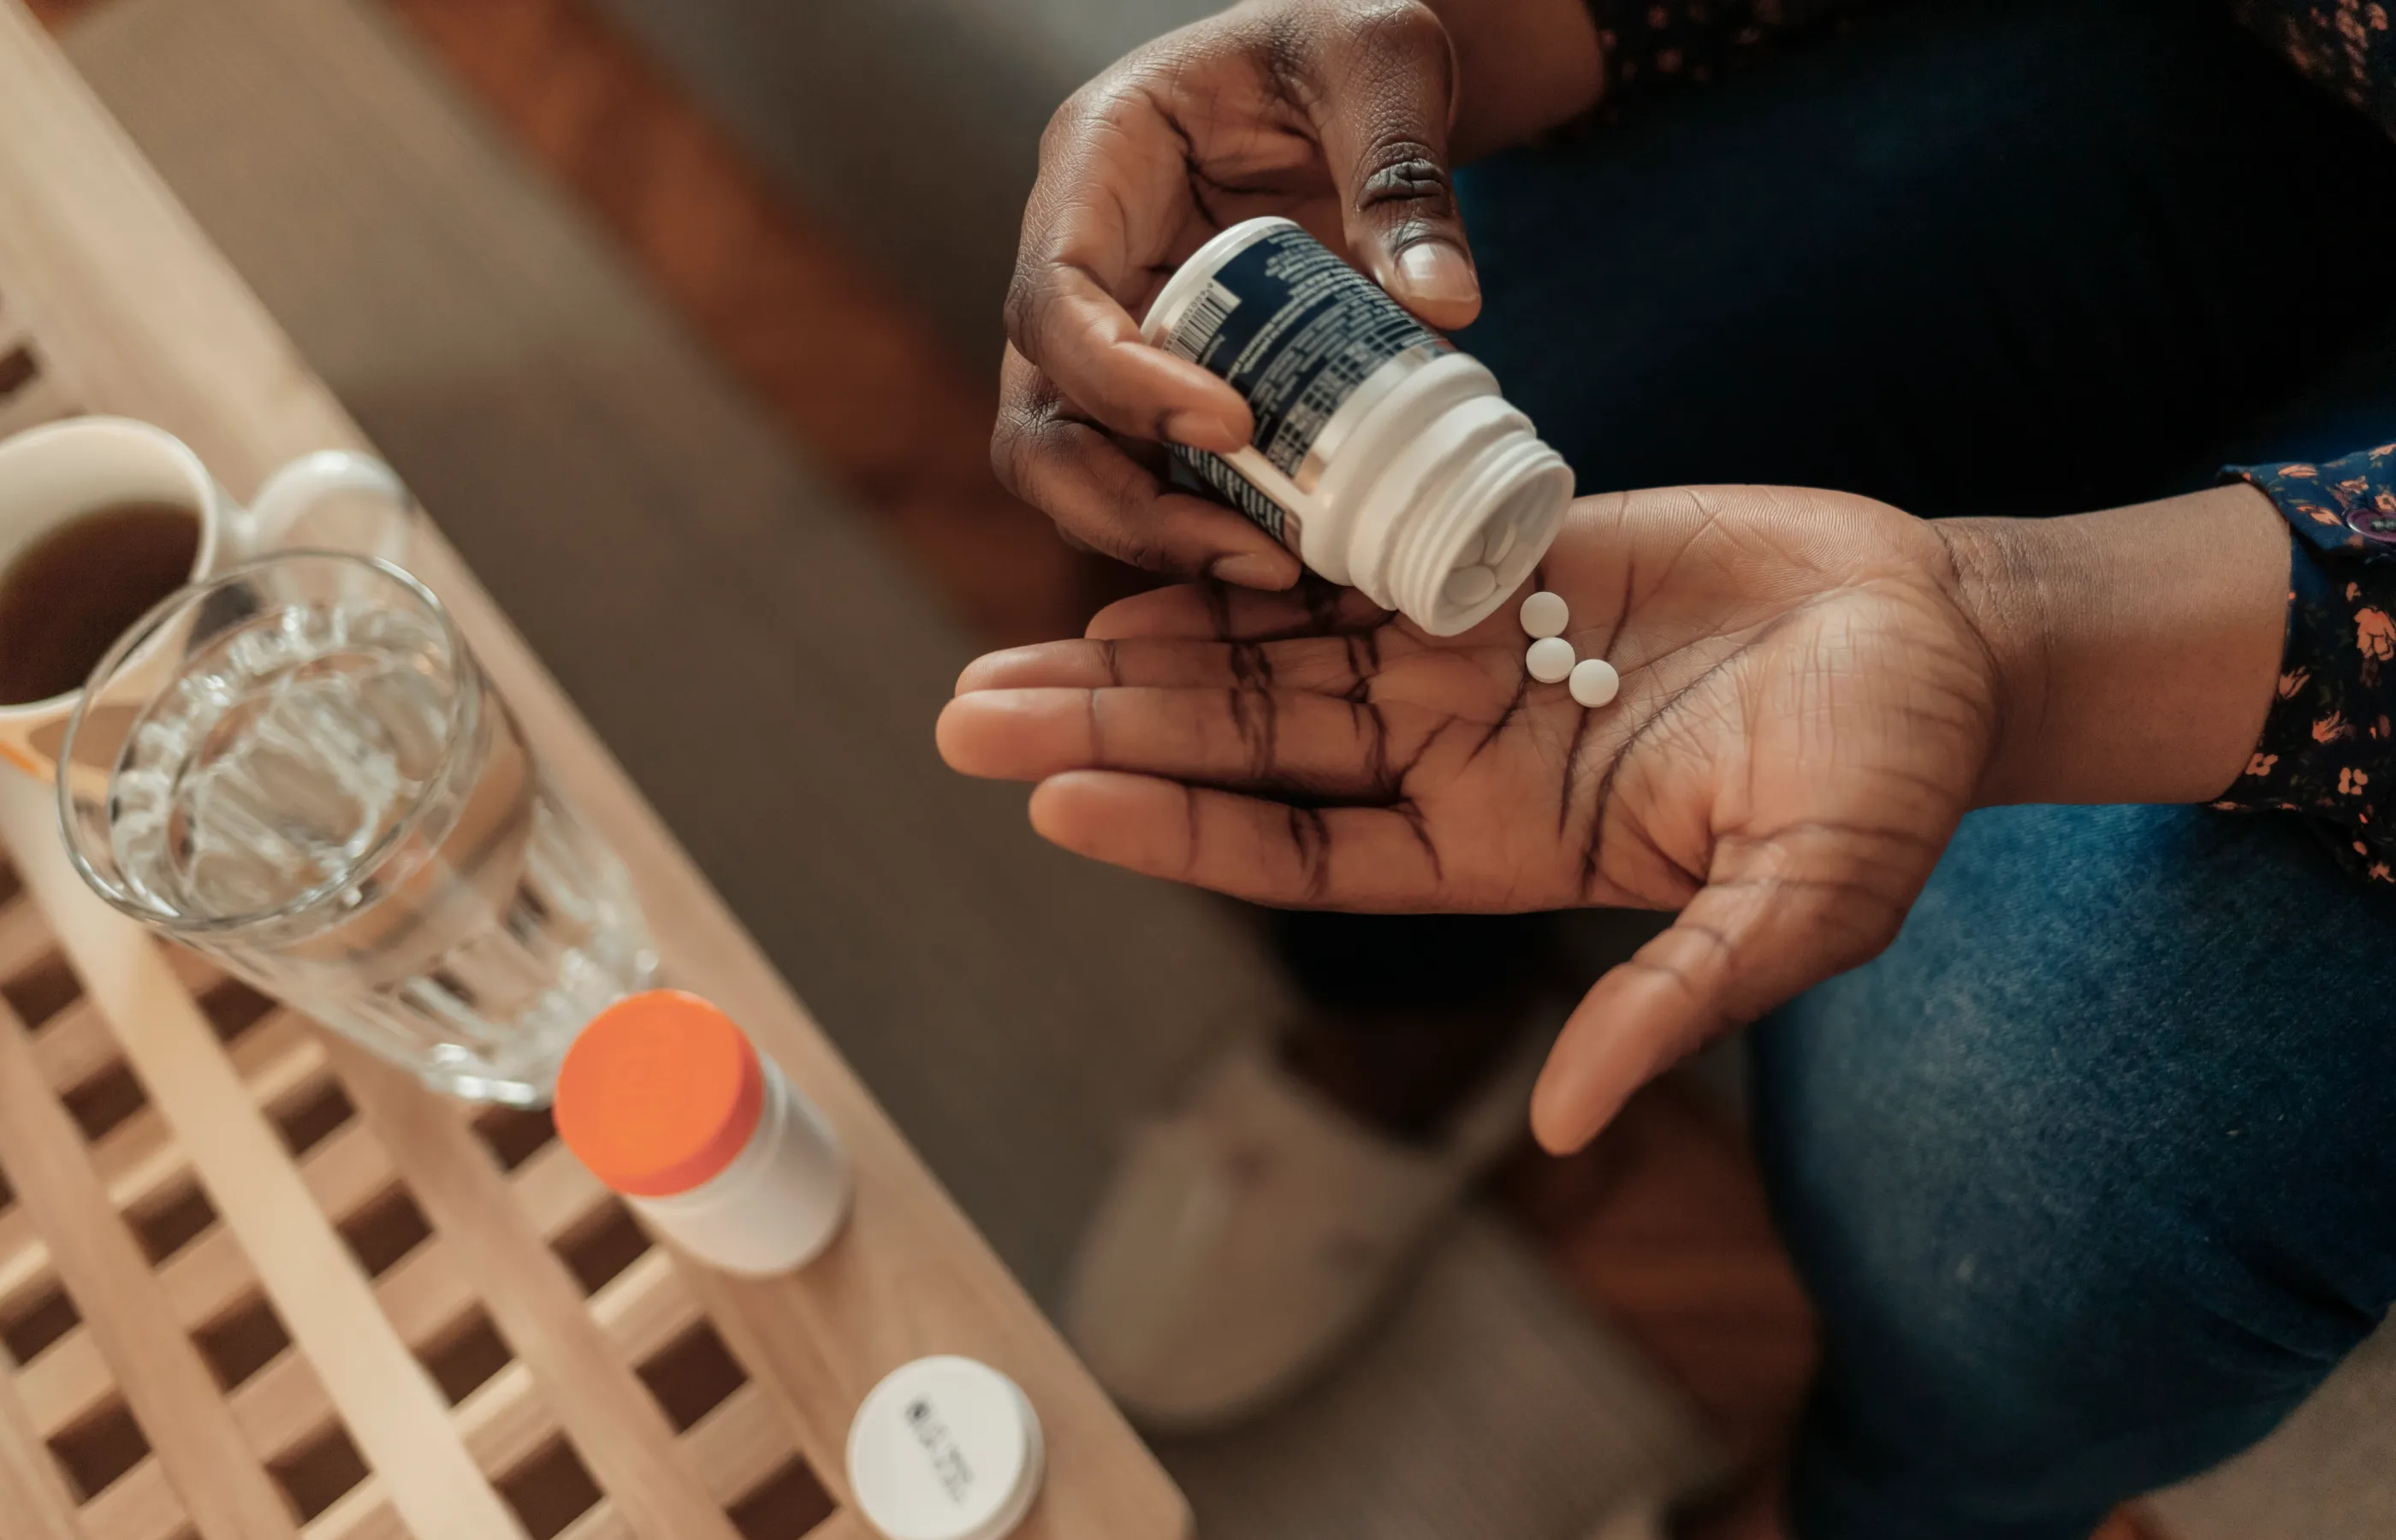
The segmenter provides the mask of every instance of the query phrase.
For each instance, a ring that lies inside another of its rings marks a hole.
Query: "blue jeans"
[[[2282,67],[2208,4],[1921,1],[1699,89],[1636,103],[1623,122],[1473,169],[1463,192],[1489,305],[1465,340],[1575,464],[1584,489],[1735,479],[1829,485],[1881,496],[1923,514],[2066,512],[2202,485],[2223,458],[2319,457],[2396,437],[2396,147]],[[2082,1540],[2120,1499],[2204,1467],[2262,1435],[2383,1319],[2396,1294],[2396,901],[2346,880],[2301,827],[2186,807],[1994,809],[1969,817],[1897,942],[1883,958],[1811,992],[1756,1030],[1756,1140],[1779,1223],[1823,1315],[1827,1360],[1796,1449],[1790,1518],[1802,1540]]]

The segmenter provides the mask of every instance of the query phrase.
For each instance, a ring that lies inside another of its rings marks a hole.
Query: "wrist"
[[[2218,796],[2243,771],[2273,696],[2284,633],[2289,551],[2288,529],[2269,500],[2249,485],[2230,485],[2176,498],[2067,518],[1946,520],[1936,526],[1952,559],[1954,600],[1988,648],[2000,723],[1977,803],[2204,802]]]

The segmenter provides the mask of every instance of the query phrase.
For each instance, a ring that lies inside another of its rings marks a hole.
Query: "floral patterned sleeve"
[[[1626,100],[1651,86],[1676,82],[1706,84],[1778,38],[1818,29],[1868,7],[1869,0],[1585,0],[1598,31],[1606,76],[1599,115],[1611,116]]]
[[[2291,810],[2312,817],[2348,870],[2373,882],[2396,882],[2396,444],[2387,444],[2334,461],[2230,468],[2224,479],[2244,479],[2269,495],[2292,526],[2291,588],[2281,672],[2261,738],[2243,774],[2218,806]]]
[[[1679,81],[1701,85],[1787,35],[1822,29],[1870,7],[1881,0],[1584,0],[1599,32],[1604,60],[1605,87],[1595,118],[1610,118],[1650,86]],[[2396,28],[2389,12],[2396,0],[2227,0],[2230,12],[2264,38],[2291,64],[2396,135]]]

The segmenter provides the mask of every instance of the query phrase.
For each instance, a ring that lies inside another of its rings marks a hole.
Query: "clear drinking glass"
[[[221,961],[231,971],[457,1096],[520,1105],[545,1104],[564,1049],[600,1008],[652,981],[657,958],[620,862],[579,821],[547,781],[511,713],[435,596],[399,568],[364,556],[289,551],[179,591],[150,613],[100,662],[70,726],[57,779],[62,822],[74,865],[116,909]]]

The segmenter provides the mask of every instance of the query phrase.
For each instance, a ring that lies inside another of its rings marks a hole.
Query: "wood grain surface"
[[[929,1351],[967,1352],[1010,1373],[1043,1413],[1050,1479],[1026,1535],[1179,1536],[1188,1509],[1151,1457],[929,1176],[447,546],[427,525],[408,564],[448,603],[570,797],[628,859],[672,977],[722,1002],[823,1108],[849,1147],[859,1175],[856,1218],[832,1253],[799,1277],[765,1283],[691,1278],[756,1389],[740,1406],[767,1412],[836,1494],[848,1414],[870,1385],[904,1360]],[[356,431],[13,1],[0,4],[0,315],[19,317],[73,405],[144,417],[187,438],[238,496],[294,454],[360,442]],[[477,1471],[471,1398],[452,1412],[425,1379],[379,1287],[339,1248],[314,1192],[328,1146],[313,1174],[277,1146],[248,1084],[153,946],[45,879],[33,883],[91,998],[125,1044],[159,1114],[376,1475],[311,1523],[311,1533],[353,1533],[384,1501],[419,1535],[514,1534],[519,1524]],[[594,1329],[517,1348],[524,1378],[621,1385],[619,1353],[593,1303]],[[705,1471],[661,1479],[638,1501],[583,1515],[590,1532],[669,1533],[668,1507],[714,1486]],[[392,1129],[419,1127],[389,1108],[420,1093],[351,1082],[374,1143],[419,1190],[439,1161],[389,1148]],[[469,1234],[490,1222],[491,1184],[476,1180],[433,1204]],[[1,797],[16,842],[43,838],[46,801],[20,785]],[[253,0],[262,23],[297,37],[329,21],[298,0]],[[583,1416],[575,1442],[595,1449],[655,1437]],[[749,1409],[720,1425],[726,1470],[753,1417]],[[635,1461],[626,1446],[594,1460],[620,1483]],[[475,1266],[448,1233],[449,1265],[473,1291]],[[673,1288],[670,1264],[643,1275],[653,1288]],[[376,89],[366,76],[327,88]]]

